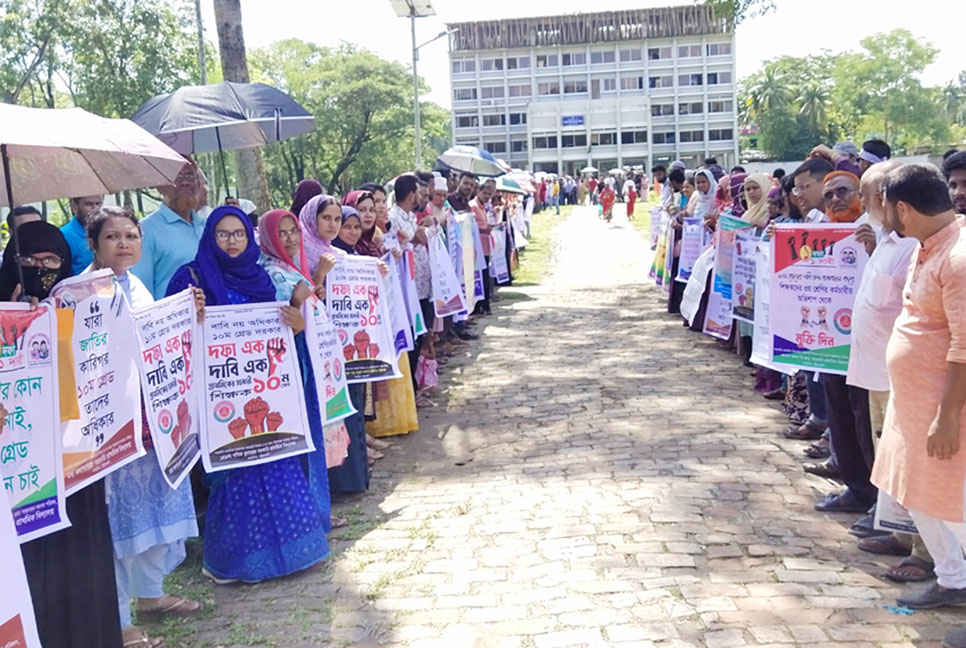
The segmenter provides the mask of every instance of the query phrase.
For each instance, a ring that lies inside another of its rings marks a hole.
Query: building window
[[[707,76],[707,81],[708,85],[729,84],[732,82],[732,73],[728,70],[723,72],[709,72]]]
[[[453,74],[475,72],[476,68],[476,63],[474,59],[457,59],[452,62]]]
[[[731,101],[717,100],[715,101],[709,101],[708,106],[708,113],[719,113],[730,112],[731,108]]]
[[[664,47],[650,48],[648,50],[648,60],[663,60],[672,58],[672,49],[669,45]]]
[[[730,127],[725,129],[710,129],[708,132],[708,139],[711,141],[718,141],[733,140],[733,131]]]
[[[555,81],[551,82],[538,83],[538,94],[542,96],[559,95],[560,91],[559,82]]]
[[[530,97],[532,91],[531,86],[528,82],[527,84],[517,84],[509,85],[509,97]]]
[[[587,84],[586,79],[582,79],[578,80],[564,80],[564,94],[587,93]]]
[[[649,88],[668,88],[673,87],[673,77],[670,75],[663,75],[661,76],[652,76],[648,78],[648,84]]]
[[[456,119],[457,127],[460,128],[477,128],[479,123],[477,115],[457,115]]]
[[[522,125],[527,123],[527,113],[509,113],[509,121],[510,125]]]
[[[608,51],[601,51],[591,52],[591,64],[598,64],[615,63],[615,55],[612,49]]]
[[[530,56],[520,56],[518,57],[508,57],[506,60],[507,68],[508,70],[519,69],[528,69],[530,66]]]
[[[606,78],[602,80],[602,92],[616,92],[617,80],[613,78]]]
[[[527,140],[511,140],[511,152],[515,153],[524,152],[528,151]]]
[[[504,88],[501,86],[493,86],[491,87],[482,87],[480,90],[482,99],[504,98]]]
[[[651,104],[651,114],[653,117],[670,116],[674,114],[674,108],[673,104]]]
[[[719,56],[730,55],[732,52],[732,48],[731,43],[715,43],[707,45],[707,52],[708,56]]]
[[[486,142],[485,140],[483,148],[490,152],[490,153],[505,154],[507,150],[506,143],[505,141],[498,141]]]
[[[704,132],[701,130],[697,130],[693,131],[680,131],[680,143],[697,142],[704,142]]]
[[[642,61],[642,50],[637,48],[633,49],[624,49],[620,50],[620,58],[621,62],[638,61]]]
[[[683,74],[678,76],[678,83],[679,87],[700,86],[703,84],[703,74]]]
[[[502,126],[506,124],[506,114],[490,114],[483,116],[483,126],[486,127],[498,126]]]
[[[586,64],[586,53],[580,52],[573,53],[562,53],[562,66],[568,66],[582,65]]]
[[[486,71],[503,70],[503,58],[488,58],[486,59],[480,59],[480,67],[481,71]]]
[[[675,144],[675,132],[663,132],[661,133],[653,133],[653,144]]]
[[[591,134],[591,146],[608,146],[615,145],[617,141],[617,136],[616,132],[599,132]]]
[[[625,145],[637,143],[647,143],[647,130],[636,130],[634,131],[621,131],[621,143]]]
[[[638,90],[643,89],[643,76],[626,76],[621,78],[621,90]]]
[[[572,135],[561,135],[561,148],[568,148],[587,147],[587,138],[586,134],[576,134]]]
[[[557,148],[557,136],[539,136],[533,138],[533,149],[553,149]]]
[[[683,45],[678,47],[678,58],[693,58],[701,56],[702,49],[701,45]]]
[[[546,54],[544,55],[537,55],[536,60],[536,67],[539,68],[555,67],[558,66],[558,54]]]
[[[690,115],[703,113],[703,102],[690,102],[688,103],[680,103],[678,106],[678,115]]]
[[[477,92],[476,88],[455,88],[454,91],[454,96],[456,101],[477,100]]]

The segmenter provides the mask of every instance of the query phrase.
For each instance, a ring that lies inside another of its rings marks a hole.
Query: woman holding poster
[[[46,648],[86,648],[90,646],[118,646],[122,644],[110,531],[103,479],[67,497],[66,508],[71,527],[23,544],[21,549],[42,645]],[[19,225],[20,263],[23,269],[24,287],[16,279],[16,260],[13,245],[6,246],[0,277],[0,300],[17,301],[22,294],[37,300],[45,299],[57,283],[71,276],[72,257],[65,238],[59,230],[49,223],[37,221]],[[61,394],[74,394],[72,353],[60,353]],[[80,418],[77,400],[61,399],[61,420]],[[70,348],[69,341],[59,349]],[[66,375],[69,384],[63,384]]]
[[[291,306],[300,310],[316,285],[322,281],[336,261],[334,255],[324,254],[314,274],[308,272],[309,263],[301,243],[302,231],[294,215],[282,209],[277,209],[268,212],[259,219],[259,240],[262,253],[258,262],[267,272],[275,287],[277,301],[288,301]],[[304,332],[299,332],[294,339],[301,375],[309,425],[316,450],[305,455],[309,485],[318,505],[327,532],[332,529],[331,506],[325,449],[326,432],[323,428],[323,416],[317,393],[316,381]],[[345,427],[341,422],[331,427],[330,436],[339,436],[340,429]]]
[[[190,480],[184,480],[176,490],[169,487],[153,449],[149,449],[145,455],[109,474],[104,480],[114,551],[114,565],[123,638],[126,643],[145,638],[142,632],[132,625],[130,598],[136,597],[138,614],[146,616],[163,613],[192,614],[201,611],[201,602],[163,593],[163,578],[183,562],[186,555],[185,539],[199,535]],[[131,307],[139,307],[155,302],[149,290],[128,270],[140,260],[142,243],[140,225],[131,210],[115,207],[102,207],[90,217],[87,226],[89,244],[94,253],[94,261],[88,271],[111,268]],[[145,448],[151,448],[148,428],[144,425]],[[199,309],[203,308],[204,296],[199,290],[196,299]]]
[[[205,526],[203,572],[217,583],[224,584],[236,581],[257,582],[301,571],[325,559],[329,553],[323,520],[297,457],[289,457],[267,463],[209,473],[210,489]],[[169,296],[195,284],[204,291],[207,306],[275,302],[276,289],[267,272],[258,263],[260,253],[250,221],[239,208],[223,205],[214,210],[208,218],[195,260],[177,270],[168,287]],[[298,310],[290,306],[282,306],[281,320],[297,333],[304,329],[304,321]]]

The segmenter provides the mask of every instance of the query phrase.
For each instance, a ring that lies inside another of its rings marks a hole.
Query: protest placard
[[[664,210],[660,207],[655,207],[650,210],[649,239],[650,248],[653,252],[657,248],[660,236],[661,224],[661,215]]]
[[[207,307],[203,329],[203,417],[201,427],[203,464],[208,472],[261,464],[314,450],[306,412],[299,367],[291,329],[282,322],[280,308],[284,303],[270,302]]]
[[[3,557],[4,575],[4,583],[0,591],[0,648],[41,648],[32,601],[17,536],[11,516],[4,511],[0,511],[0,553]],[[56,428],[49,429],[52,433]]]
[[[496,227],[489,233],[490,241],[490,265],[489,272],[491,277],[493,277],[497,284],[505,284],[510,280],[506,252],[507,232],[504,224]]]
[[[327,306],[329,318],[336,329],[344,356],[347,381],[351,384],[376,381],[401,377],[397,367],[397,356],[379,268],[379,261],[372,257],[353,255],[342,255],[326,278]]]
[[[678,273],[674,280],[686,283],[690,276],[695,263],[702,252],[711,241],[711,234],[703,223],[703,219],[699,217],[687,217],[682,220],[681,249],[679,258]]]
[[[27,304],[3,302],[0,306],[0,428],[0,471],[20,542],[26,542],[69,526],[65,508],[65,490],[61,461],[57,337],[57,325],[53,309],[44,303],[32,311]]]
[[[411,243],[407,247],[399,258],[394,260],[398,268],[400,282],[404,298],[404,303],[412,332],[414,337],[417,338],[427,333],[427,329],[420,303],[415,282],[415,269],[414,254]],[[428,240],[438,236],[438,229],[437,232],[427,231]]]
[[[656,248],[654,254],[650,276],[654,279],[656,286],[662,286],[665,278],[665,271],[667,252],[667,240],[668,230],[670,226],[670,216],[663,210],[659,213],[660,223],[659,234]]]
[[[750,226],[750,224],[732,216],[723,215],[719,219],[715,234],[715,252],[711,286],[703,332],[719,339],[729,340],[733,321],[732,314],[732,270],[736,231]]]
[[[772,362],[772,341],[769,329],[770,307],[770,241],[757,241],[756,246],[756,266],[754,296],[755,305],[754,310],[754,328],[752,338],[752,351],[750,359],[753,364],[791,375],[795,370],[786,366],[776,365]]]
[[[752,228],[746,228],[735,231],[735,244],[733,257],[732,278],[732,318],[754,324],[756,262],[758,243],[759,239]]]
[[[847,373],[849,357],[854,298],[868,257],[865,246],[855,241],[855,224],[785,224],[777,225],[771,243],[771,292],[770,328],[772,339],[772,361],[777,365],[843,375]]]
[[[664,268],[662,278],[662,291],[666,296],[670,296],[674,285],[673,265],[674,261],[674,255],[677,239],[677,231],[674,226],[674,217],[669,216],[667,231],[666,235]]]
[[[897,532],[917,535],[918,531],[914,520],[908,510],[882,489],[878,491],[873,525],[875,529],[888,532]]]
[[[137,339],[134,322],[127,301],[110,270],[102,270],[63,280],[53,288],[51,297],[56,307],[74,309],[74,324],[71,344],[74,358],[74,372],[81,419],[65,422],[62,427],[62,456],[66,494],[71,494],[143,455],[140,377],[137,365]]]
[[[386,299],[386,307],[393,338],[393,345],[397,356],[401,353],[415,349],[414,340],[409,318],[404,301],[405,297],[402,291],[398,266],[394,261],[392,255],[387,253],[382,259],[386,265],[388,271],[385,277],[380,276],[380,286]]]
[[[342,350],[336,330],[328,316],[324,306],[318,299],[310,298],[303,306],[303,313],[306,323],[305,336],[314,375],[318,400],[324,414],[324,425],[330,425],[356,413],[349,396]]]
[[[455,272],[450,251],[443,245],[442,235],[429,238],[429,245],[433,302],[436,317],[445,317],[466,310],[466,304],[459,281]],[[455,228],[450,228],[451,235],[448,239],[456,232]],[[451,243],[450,250],[454,247]]]
[[[195,376],[196,365],[193,356],[196,342],[201,338],[193,294],[189,289],[133,311],[141,358],[138,364],[145,412],[154,448],[164,477],[172,488],[177,488],[200,457],[199,408],[199,389]]]

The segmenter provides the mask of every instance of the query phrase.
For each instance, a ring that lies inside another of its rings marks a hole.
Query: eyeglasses
[[[236,242],[242,242],[247,240],[247,231],[243,230],[225,231],[227,230],[215,230],[215,238],[220,242],[226,242],[230,240]]]
[[[296,228],[284,230],[282,229],[278,229],[278,234],[280,239],[294,239],[296,240],[300,238],[300,231]]]
[[[18,262],[24,267],[36,268],[42,266],[48,269],[58,269],[63,265],[63,260],[60,256],[41,257],[37,257],[29,255],[21,255],[17,257]]]
[[[798,196],[805,192],[809,187],[817,183],[816,179],[806,183],[800,187],[796,186],[792,188],[792,195]]]
[[[855,189],[845,186],[841,186],[834,190],[826,191],[822,195],[824,203],[828,203],[836,198],[843,200],[856,191]]]
[[[180,173],[176,177],[176,181],[193,181],[198,178],[198,174],[192,171]]]

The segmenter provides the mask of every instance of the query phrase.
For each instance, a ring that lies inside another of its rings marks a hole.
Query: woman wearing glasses
[[[215,472],[208,475],[210,490],[205,523],[203,573],[217,583],[257,582],[286,575],[306,569],[325,559],[329,555],[322,515],[302,470],[299,457],[290,457],[264,464]],[[191,284],[204,290],[207,306],[276,302],[276,288],[265,269],[258,264],[260,252],[251,223],[244,212],[232,205],[215,208],[208,218],[194,261],[181,267],[174,275],[167,289],[169,295],[182,291]],[[304,329],[304,320],[298,310],[289,305],[281,307],[281,320],[297,334]]]

